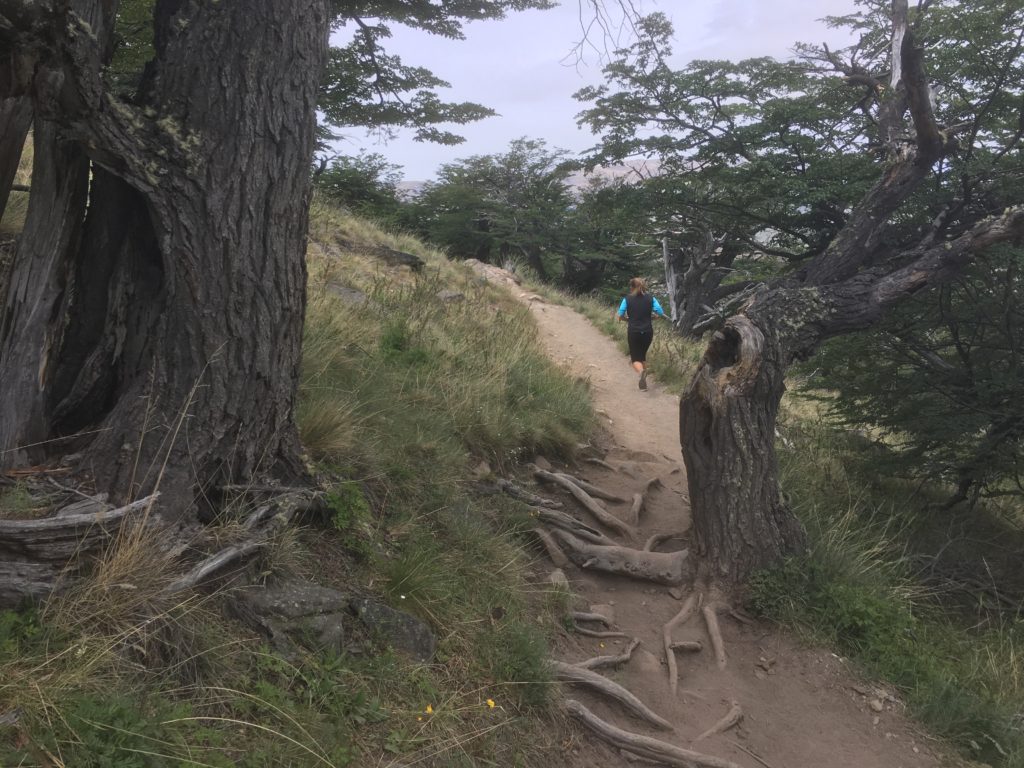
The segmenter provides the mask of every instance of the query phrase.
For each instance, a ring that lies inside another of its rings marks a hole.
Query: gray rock
[[[254,586],[236,591],[232,609],[239,618],[263,632],[275,647],[285,652],[291,652],[293,641],[323,649],[342,651],[345,636],[344,627],[350,616],[350,598],[340,592],[312,583],[299,580],[287,580],[271,586]]]
[[[437,292],[436,296],[441,301],[445,303],[451,303],[460,302],[465,299],[465,295],[461,292],[448,289],[444,289]]]
[[[343,303],[354,306],[361,306],[368,303],[368,298],[363,292],[345,285],[333,281],[327,283],[325,287],[327,292],[340,298]]]
[[[352,606],[356,614],[368,629],[386,641],[395,649],[407,654],[418,662],[426,662],[431,660],[436,650],[437,638],[428,625],[418,618],[371,599],[361,599],[353,602]]]

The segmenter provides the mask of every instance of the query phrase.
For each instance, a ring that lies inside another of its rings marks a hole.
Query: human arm
[[[665,313],[657,298],[652,296],[652,308],[653,312],[664,319],[668,319],[668,317]]]
[[[625,298],[623,298],[615,315],[618,320],[622,321],[626,320],[627,303]]]

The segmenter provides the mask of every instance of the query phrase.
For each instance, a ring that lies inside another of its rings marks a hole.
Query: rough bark
[[[327,21],[323,0],[247,0],[230,3],[205,3],[159,0],[156,9],[156,56],[145,77],[144,109],[120,103],[103,90],[96,63],[101,57],[81,30],[70,24],[60,60],[65,67],[61,93],[44,99],[62,122],[66,137],[83,146],[106,174],[97,174],[96,185],[107,194],[93,196],[86,228],[88,239],[78,255],[78,290],[60,317],[65,326],[56,371],[34,408],[57,418],[45,420],[49,428],[97,433],[89,445],[87,471],[100,489],[122,498],[163,483],[166,510],[181,511],[206,487],[258,475],[292,478],[302,475],[293,410],[298,377],[305,294],[304,255],[317,85],[326,49]],[[71,83],[76,102],[62,98]],[[24,344],[16,338],[9,345],[19,354]],[[6,435],[0,450],[13,443]]]
[[[0,219],[4,215],[19,164],[26,137],[32,121],[32,105],[29,99],[22,97],[0,100]]]

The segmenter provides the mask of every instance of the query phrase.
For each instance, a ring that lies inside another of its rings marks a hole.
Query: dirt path
[[[676,727],[674,733],[656,732],[608,701],[577,689],[572,692],[599,716],[623,728],[732,761],[745,768],[920,768],[948,765],[933,749],[934,744],[901,714],[901,705],[885,691],[857,680],[842,660],[827,651],[807,649],[774,627],[764,624],[745,625],[723,614],[720,622],[728,656],[726,669],[719,671],[699,615],[674,631],[675,640],[700,640],[705,646],[703,653],[677,655],[680,672],[678,696],[670,693],[660,627],[679,611],[684,594],[646,583],[568,567],[566,571],[580,606],[611,614],[615,627],[642,641],[629,663],[603,673],[625,686]],[[529,302],[550,357],[573,373],[591,380],[594,402],[610,433],[605,460],[617,471],[583,463],[572,469],[576,475],[628,498],[656,475],[665,485],[651,493],[646,513],[641,518],[638,547],[650,534],[677,531],[689,527],[688,503],[678,444],[677,399],[654,383],[648,392],[639,391],[635,374],[615,344],[570,308],[539,301],[514,288],[520,299]],[[569,663],[622,651],[629,639],[595,639],[572,635],[554,653]],[[597,738],[590,736],[569,748],[560,765],[604,767],[635,765],[613,750],[591,746]],[[692,740],[725,715],[735,701],[742,707],[744,718],[738,727],[692,745]],[[594,523],[570,498],[558,496],[578,518]],[[620,516],[628,511],[627,505],[608,502],[608,509]],[[661,548],[671,550],[683,545],[673,540]]]

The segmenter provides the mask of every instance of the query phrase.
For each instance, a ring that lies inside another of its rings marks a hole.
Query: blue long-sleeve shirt
[[[652,311],[662,317],[666,316],[664,311],[656,297],[652,296]],[[627,310],[627,303],[626,298],[623,298],[618,309],[618,314],[620,317],[625,315]]]

